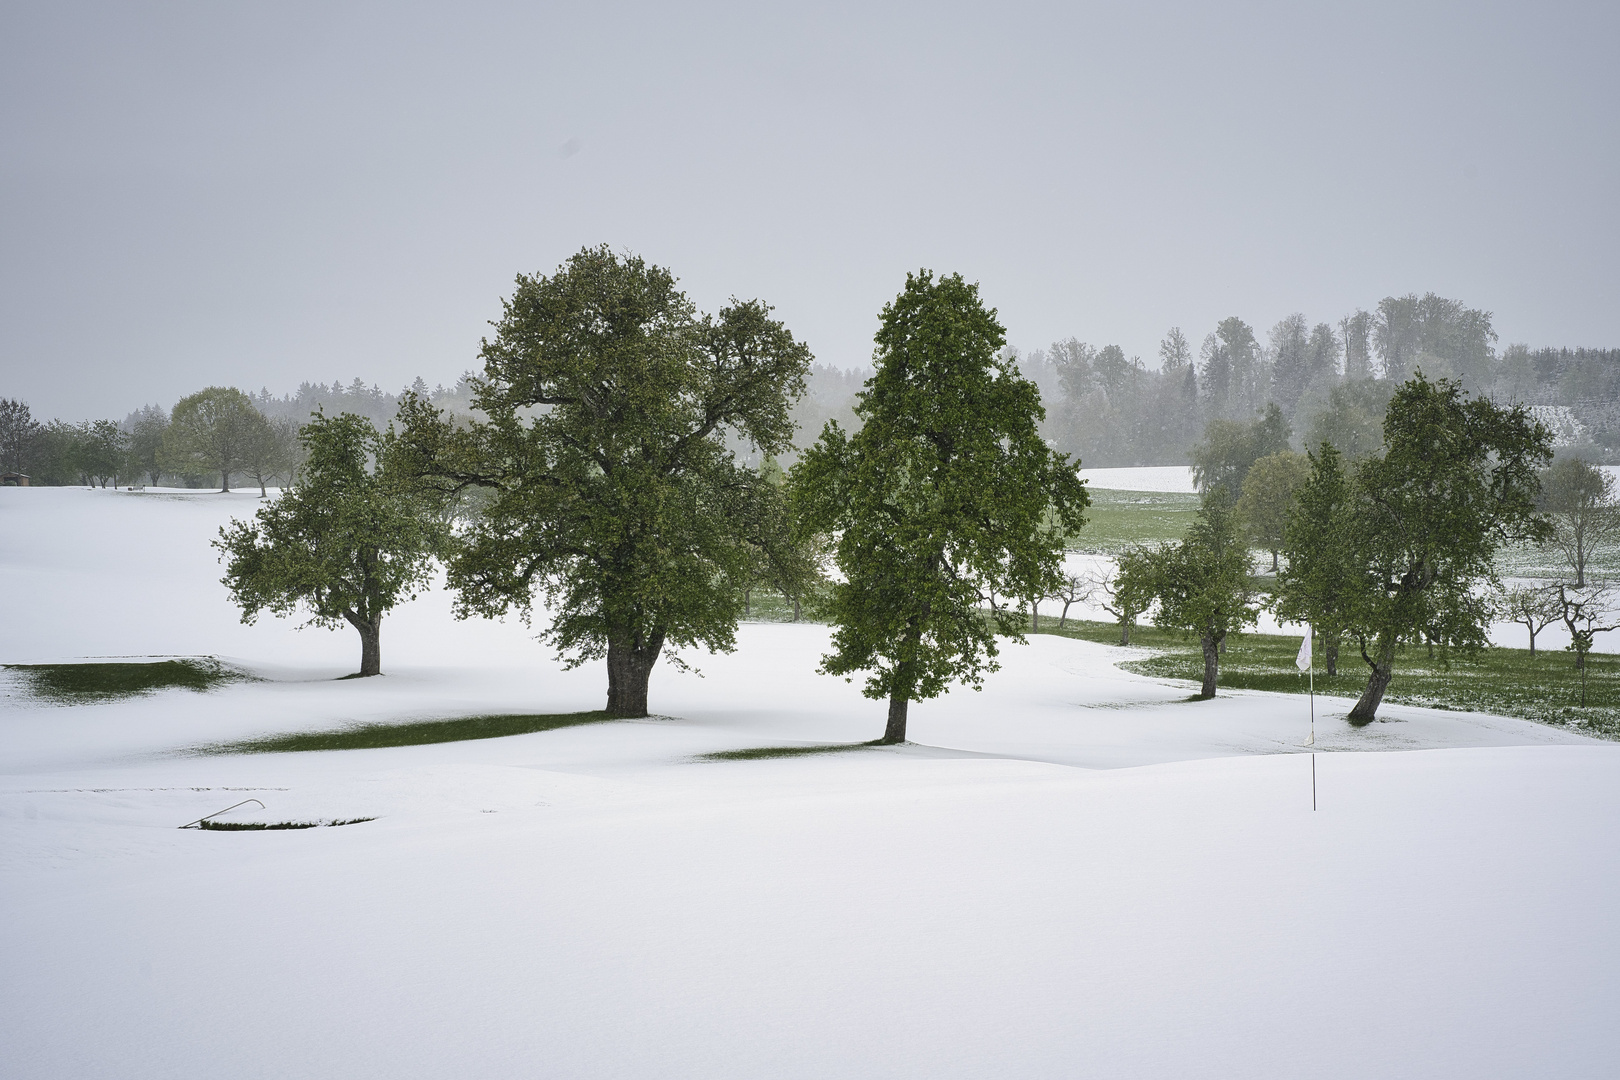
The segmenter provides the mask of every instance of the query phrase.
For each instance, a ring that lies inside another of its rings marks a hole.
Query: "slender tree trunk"
[[[230,475],[229,471],[222,470],[222,484],[221,493],[229,493],[230,489],[229,485]]]
[[[885,733],[879,741],[881,745],[900,744],[906,742],[907,714],[909,701],[915,689],[917,662],[914,658],[921,641],[921,619],[914,615],[909,622],[902,654],[905,658],[897,664],[894,680],[891,684],[888,715]]]
[[[661,630],[648,635],[637,634],[609,640],[607,659],[609,684],[606,711],[613,715],[627,717],[643,717],[648,715],[648,686],[651,672],[661,651],[664,635]]]
[[[1032,602],[1032,632],[1039,632],[1039,618],[1037,605]]]
[[[1377,657],[1372,661],[1368,682],[1358,701],[1348,715],[1351,724],[1364,725],[1376,719],[1376,712],[1391,681],[1393,672],[1393,642],[1379,641]]]
[[[345,617],[361,636],[362,648],[361,665],[357,676],[364,677],[380,675],[380,615],[367,619],[353,612],[345,611]]]
[[[1130,636],[1134,623],[1134,619],[1126,618],[1120,618],[1121,636],[1119,644],[1123,646],[1130,646]]]
[[[1067,612],[1072,602],[1065,602],[1062,611],[1060,618],[1059,629],[1063,629],[1066,625]]]
[[[1278,550],[1274,549],[1270,551],[1272,559],[1271,572],[1276,573],[1280,571],[1279,556]]]
[[[792,621],[795,622],[799,621],[801,614],[801,601],[799,597],[795,596],[793,600],[793,614]]]
[[[744,595],[745,607],[744,618],[751,618],[751,588],[745,588]]]
[[[1224,640],[1224,634],[1218,638],[1207,634],[1200,637],[1204,664],[1203,682],[1198,697],[1202,699],[1210,699],[1215,696],[1218,678],[1219,660],[1219,646]]]
[[[1528,634],[1529,638],[1529,655],[1531,659],[1534,659],[1536,652],[1536,639],[1537,631],[1532,625],[1527,623]]]

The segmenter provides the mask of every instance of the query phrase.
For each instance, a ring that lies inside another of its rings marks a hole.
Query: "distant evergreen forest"
[[[1047,414],[1041,431],[1051,445],[1091,467],[1187,464],[1211,420],[1253,420],[1273,404],[1281,410],[1296,448],[1331,441],[1353,456],[1379,438],[1378,425],[1395,386],[1419,369],[1430,378],[1456,378],[1469,393],[1530,406],[1564,452],[1602,463],[1620,463],[1620,349],[1539,348],[1513,344],[1499,350],[1491,314],[1431,293],[1384,298],[1371,312],[1358,309],[1330,324],[1291,314],[1261,334],[1238,316],[1223,319],[1195,346],[1179,327],[1169,329],[1150,364],[1113,344],[1098,346],[1073,337],[1025,352],[1009,348],[1005,357],[1039,387]],[[0,398],[0,473],[27,474],[34,485],[146,483],[202,487],[214,482],[207,474],[176,472],[159,459],[170,410],[156,403],[138,408],[119,421],[39,421],[21,400]],[[468,372],[453,385],[430,387],[420,378],[397,393],[355,380],[302,383],[293,394],[245,393],[247,401],[279,430],[293,430],[314,412],[358,414],[385,428],[410,390],[452,413],[471,413],[475,374]],[[830,418],[853,430],[855,399],[870,371],[815,363],[795,412],[799,445],[809,445]],[[297,463],[295,450],[263,455],[286,464],[260,467],[260,476],[290,475]]]

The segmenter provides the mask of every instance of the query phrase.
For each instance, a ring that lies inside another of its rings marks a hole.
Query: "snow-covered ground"
[[[1079,476],[1094,488],[1114,490],[1192,493],[1197,490],[1193,481],[1191,468],[1187,466],[1161,466],[1157,467],[1131,467],[1082,469]]]
[[[290,755],[196,756],[184,748],[250,734],[326,728],[347,722],[599,707],[605,688],[599,664],[564,672],[518,623],[454,622],[441,592],[404,607],[384,624],[384,678],[334,682],[358,662],[356,635],[237,623],[206,540],[230,514],[251,512],[257,497],[0,489],[0,661],[214,653],[264,676],[203,695],[178,690],[112,704],[61,707],[8,692],[0,706],[0,1076],[35,1077],[1610,1077],[1618,1054],[1620,747],[1521,721],[1393,706],[1368,730],[1348,729],[1343,701],[1318,700],[1318,755],[1304,753],[1304,701],[1247,692],[1189,704],[1188,689],[1118,672],[1120,650],[1046,637],[1012,649],[984,689],[912,706],[914,746],[781,760],[704,762],[698,754],[742,747],[866,740],[880,732],[883,709],[843,681],[814,674],[826,628],[750,623],[732,656],[694,656],[702,678],[660,665],[652,685],[657,718],[439,746]],[[174,827],[249,796],[267,804],[238,820],[378,817],[368,824],[296,832],[200,833]]]

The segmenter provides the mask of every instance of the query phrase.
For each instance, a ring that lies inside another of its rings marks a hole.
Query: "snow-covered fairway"
[[[236,625],[205,540],[228,514],[251,511],[254,498],[0,490],[0,662],[122,654],[219,653],[268,680],[69,709],[7,696],[0,712],[0,1074],[9,1077],[1610,1077],[1619,1063],[1620,748],[1520,721],[1390,707],[1389,722],[1350,732],[1342,703],[1318,702],[1320,810],[1312,814],[1302,701],[1249,693],[1188,705],[1186,691],[1112,669],[1117,650],[1045,637],[1013,650],[987,688],[912,707],[915,746],[782,760],[709,762],[696,755],[740,747],[863,740],[880,732],[883,708],[812,669],[827,632],[815,626],[745,625],[736,655],[695,658],[706,677],[655,671],[652,701],[668,717],[437,746],[295,755],[190,756],[177,749],[248,734],[326,728],[350,721],[599,707],[604,688],[599,666],[563,673],[517,624],[452,623],[442,594],[415,602],[384,624],[383,679],[331,682],[356,664],[355,635]],[[199,833],[174,827],[250,795],[268,804],[259,821],[379,815],[368,824],[297,832]]]

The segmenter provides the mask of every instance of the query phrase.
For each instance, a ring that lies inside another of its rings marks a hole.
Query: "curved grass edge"
[[[696,756],[695,761],[729,761],[774,759],[838,753],[871,748],[883,745],[880,740],[853,744],[838,744],[759,747],[715,752]]]
[[[3,664],[0,668],[19,675],[31,696],[59,703],[104,701],[144,695],[167,689],[185,689],[204,693],[227,683],[258,681],[256,676],[225,664],[213,656],[152,658],[114,661],[92,660],[44,664]]]
[[[416,721],[396,724],[374,723],[323,731],[291,733],[201,746],[192,752],[203,755],[246,753],[292,753],[338,750],[376,749],[500,738],[621,719],[604,711],[562,714],[498,714]]]

